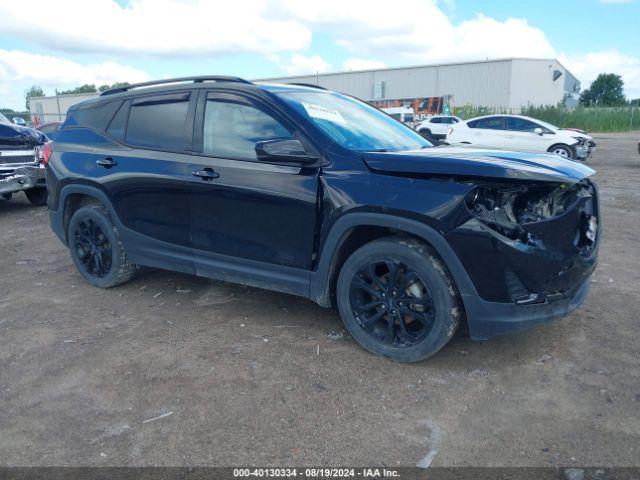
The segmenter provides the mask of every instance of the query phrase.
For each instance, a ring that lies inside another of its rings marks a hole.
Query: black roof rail
[[[295,82],[291,83],[287,83],[290,85],[302,86],[307,87],[319,89],[324,90],[328,90],[327,88],[314,84],[306,83],[302,83]]]
[[[183,77],[168,79],[164,79],[139,83],[128,85],[107,90],[99,94],[102,96],[125,92],[131,89],[165,84],[189,82],[196,83],[203,83],[208,81],[223,82],[232,82],[248,84],[252,84],[253,83],[240,77],[224,76],[193,76],[191,77]]]

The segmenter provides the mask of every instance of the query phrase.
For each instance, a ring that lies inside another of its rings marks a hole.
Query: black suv
[[[596,187],[588,178],[595,172],[585,166],[553,155],[432,146],[426,139],[381,111],[354,98],[308,85],[255,84],[235,77],[195,77],[145,83],[107,91],[72,108],[57,137],[47,168],[51,224],[84,278],[97,287],[112,287],[130,279],[140,264],[301,295],[327,307],[336,304],[349,332],[367,350],[406,363],[427,358],[445,345],[463,323],[474,340],[525,328],[571,312],[585,300],[597,255],[599,215]]]

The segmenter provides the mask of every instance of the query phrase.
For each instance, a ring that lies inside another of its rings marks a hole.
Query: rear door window
[[[143,97],[132,101],[126,131],[126,142],[131,145],[151,149],[173,151],[184,151],[187,146],[187,139],[185,133],[185,129],[189,107],[190,93],[185,93]]]

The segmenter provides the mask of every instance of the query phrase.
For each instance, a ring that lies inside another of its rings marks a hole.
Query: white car
[[[459,117],[444,115],[435,115],[425,120],[416,126],[415,130],[424,136],[436,139],[443,139],[446,137],[450,127],[462,121]]]
[[[513,150],[523,150],[554,153],[566,158],[586,160],[591,156],[595,144],[592,137],[582,131],[574,129],[562,129],[542,121],[530,117],[514,115],[491,115],[475,118],[461,122],[450,128],[445,141],[452,145],[460,145],[467,144],[480,147]]]

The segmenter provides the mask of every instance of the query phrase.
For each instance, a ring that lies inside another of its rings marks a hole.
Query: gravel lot
[[[147,270],[128,284],[107,291],[91,287],[79,277],[67,252],[49,229],[47,209],[31,207],[22,194],[0,205],[0,465],[365,465],[412,466],[421,461],[434,465],[548,466],[569,465],[637,466],[640,455],[640,241],[640,157],[636,149],[640,133],[597,135],[598,149],[591,164],[598,172],[605,231],[591,293],[584,307],[566,319],[530,331],[479,343],[458,337],[431,360],[413,365],[400,365],[365,353],[345,332],[336,310],[326,310],[305,299],[163,271]]]

